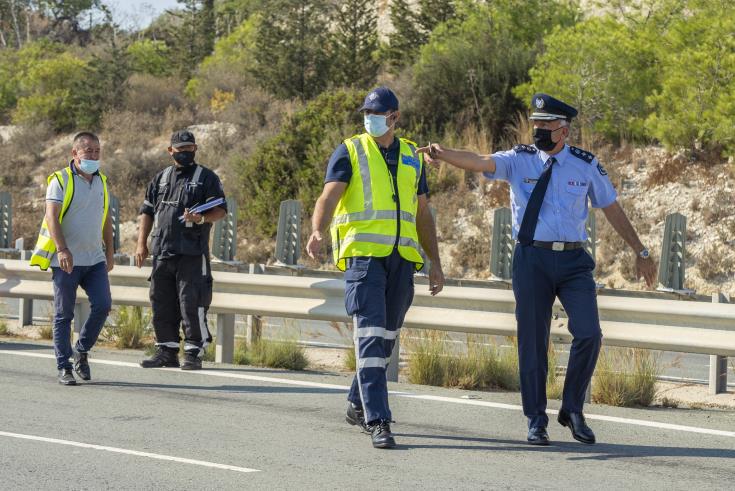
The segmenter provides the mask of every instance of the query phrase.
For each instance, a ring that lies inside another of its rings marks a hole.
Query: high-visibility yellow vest
[[[416,152],[416,144],[400,138],[400,157],[397,173],[398,201],[394,196],[393,177],[376,142],[366,132],[343,141],[349,152],[352,168],[352,177],[335,210],[331,226],[334,260],[338,269],[345,271],[347,258],[361,256],[384,257],[390,255],[395,245],[403,258],[416,264],[416,269],[420,270],[423,265],[416,225],[416,218],[418,205],[417,192],[424,159]]]
[[[30,265],[39,267],[44,271],[48,269],[52,258],[56,251],[56,247],[50,235],[46,221],[44,217],[41,227],[38,239],[33,253],[30,259]],[[65,191],[59,218],[60,225],[72,201],[74,194],[74,181],[72,171],[70,167],[66,168],[55,172],[48,177],[47,184],[51,183],[52,179],[57,179],[61,187]],[[106,180],[106,176],[100,172],[99,175],[102,181],[103,187],[103,199],[104,207],[101,230],[104,229],[109,207],[109,198]]]

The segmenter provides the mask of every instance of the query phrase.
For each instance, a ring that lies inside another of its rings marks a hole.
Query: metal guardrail
[[[599,295],[598,302],[605,345],[714,355],[720,357],[735,356],[735,304],[653,298],[640,298],[612,295]],[[210,312],[218,315],[217,330],[217,362],[231,362],[234,343],[234,315],[246,315],[349,322],[344,309],[344,283],[341,279],[239,273],[214,271],[214,293]],[[508,289],[447,286],[440,296],[433,297],[423,288],[417,288],[413,305],[406,316],[404,327],[492,335],[514,336],[516,331],[514,294]],[[0,260],[0,296],[30,299],[51,299],[53,294],[50,274],[30,268],[25,261]],[[117,266],[110,275],[113,304],[149,306],[147,278],[151,269]],[[571,342],[563,309],[557,303],[558,318],[552,322],[551,334],[556,341]],[[87,301],[80,290],[79,301]]]

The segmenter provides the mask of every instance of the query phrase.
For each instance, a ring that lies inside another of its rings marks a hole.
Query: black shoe
[[[532,445],[549,445],[550,442],[548,433],[546,427],[533,427],[529,429],[527,439],[528,443]]]
[[[559,411],[558,418],[558,422],[563,426],[570,428],[573,438],[580,442],[587,444],[594,444],[596,441],[594,433],[587,425],[583,413],[574,413],[568,412],[563,409]]]
[[[372,437],[372,444],[374,448],[386,449],[395,447],[396,443],[391,432],[389,420],[380,420],[369,426]]]
[[[178,367],[179,367],[178,354],[178,349],[170,348],[163,346],[157,346],[155,354],[151,358],[140,361],[140,366],[144,368]]]
[[[359,426],[363,432],[369,432],[367,425],[364,419],[364,411],[362,407],[357,405],[351,402],[348,402],[347,412],[345,419],[348,424],[355,426]]]
[[[181,370],[198,370],[202,369],[202,362],[198,351],[185,352],[183,364],[181,366]]]
[[[88,361],[88,355],[86,352],[82,353],[78,352],[74,352],[73,359],[74,357],[74,369],[81,379],[87,381],[91,380],[91,372]]]
[[[71,386],[72,385],[76,385],[76,381],[71,368],[64,368],[59,370],[58,378],[58,382],[63,385]]]

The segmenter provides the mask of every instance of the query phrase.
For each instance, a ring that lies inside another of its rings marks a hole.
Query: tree
[[[169,47],[162,41],[156,41],[148,39],[141,39],[130,44],[125,52],[129,58],[131,71],[148,74],[159,77],[169,75],[171,71],[170,56],[171,56]]]
[[[325,82],[325,74],[329,74],[331,54],[327,27],[330,23],[326,0],[274,0],[270,13],[263,16],[257,39],[256,60],[256,73],[258,81],[264,89],[268,90],[278,97],[285,99],[297,97],[303,100],[308,100],[328,88]]]
[[[645,137],[643,124],[649,113],[645,98],[658,86],[658,67],[654,40],[650,39],[648,29],[635,24],[626,26],[611,16],[589,18],[570,29],[557,30],[545,38],[545,51],[537,60],[530,72],[530,81],[516,89],[515,93],[526,102],[534,92],[549,92],[579,109],[579,123],[584,131],[590,131],[613,140],[628,139],[640,140]]]
[[[169,14],[179,21],[169,27],[173,31],[170,33],[171,43],[175,48],[173,60],[180,75],[185,78],[190,78],[196,66],[207,56],[211,53],[214,46],[214,40],[216,35],[215,22],[214,0],[177,0],[182,7],[180,11],[169,11]]]
[[[335,16],[335,31],[333,35],[334,55],[335,60],[332,83],[339,86],[350,86],[366,89],[374,80],[380,64],[375,60],[375,55],[378,48],[377,15],[374,0],[345,0],[339,8]]]
[[[409,0],[393,0],[390,4],[390,9],[389,13],[392,29],[389,35],[389,41],[382,54],[382,58],[385,59],[391,69],[396,70],[410,63],[418,52],[419,49],[424,43],[425,38],[418,24],[415,13],[409,4]]]

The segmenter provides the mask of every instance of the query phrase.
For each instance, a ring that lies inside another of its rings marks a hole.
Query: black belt
[[[579,249],[584,247],[584,242],[555,242],[537,241],[533,241],[532,244],[535,247],[550,249],[556,251],[563,251],[574,250]]]

